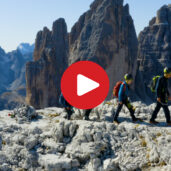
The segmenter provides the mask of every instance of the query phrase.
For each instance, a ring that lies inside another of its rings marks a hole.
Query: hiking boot
[[[171,121],[169,122],[167,122],[167,126],[171,126]]]
[[[144,121],[140,118],[136,118],[132,120],[133,122],[134,123],[140,121],[138,122],[142,122]]]
[[[154,124],[155,125],[159,124],[159,122],[150,120],[150,124]]]
[[[117,120],[114,120],[113,123],[119,125],[121,123]]]
[[[69,120],[71,120],[71,115],[68,115],[67,118]]]

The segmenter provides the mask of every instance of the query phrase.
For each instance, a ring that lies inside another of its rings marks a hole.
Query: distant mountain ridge
[[[11,102],[8,108],[8,104],[9,100],[13,99],[13,101],[17,100],[17,91],[23,89],[21,96],[22,94],[23,96],[24,94],[22,103],[23,102],[26,100],[24,98],[25,94],[25,66],[26,62],[31,61],[32,61],[32,58],[34,49],[34,45],[30,45],[26,43],[23,43],[19,45],[17,49],[11,52],[7,53],[0,47],[0,93],[0,99],[1,103],[0,105],[0,109],[9,108],[11,104]],[[15,92],[15,97],[14,99],[12,94]]]
[[[21,55],[25,55],[29,53],[33,53],[35,45],[33,44],[30,45],[29,43],[22,43],[17,47],[17,51],[18,50],[23,54]]]

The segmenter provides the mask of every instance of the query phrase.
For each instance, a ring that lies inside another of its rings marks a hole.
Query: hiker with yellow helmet
[[[143,121],[140,119],[135,117],[134,112],[135,114],[135,109],[131,104],[128,99],[129,87],[133,82],[133,76],[131,74],[127,74],[124,76],[125,80],[124,82],[118,82],[114,88],[114,96],[118,97],[119,102],[116,112],[114,113],[114,117],[113,119],[114,123],[119,124],[120,122],[118,121],[118,117],[121,110],[124,104],[128,109],[132,118],[133,123],[134,122],[139,121]]]
[[[171,68],[167,68],[167,66],[164,70],[164,75],[160,77],[159,78],[157,82],[156,87],[157,102],[156,107],[154,111],[150,120],[150,123],[153,124],[157,124],[159,123],[154,120],[157,118],[157,115],[161,108],[163,108],[165,114],[166,120],[168,126],[171,126],[170,113],[168,106],[168,100],[171,100],[171,97],[168,96],[170,96],[168,88],[168,79],[171,78]]]

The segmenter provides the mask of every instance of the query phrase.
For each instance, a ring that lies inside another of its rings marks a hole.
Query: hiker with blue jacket
[[[118,117],[121,110],[124,104],[128,109],[129,111],[133,122],[139,121],[143,121],[140,119],[135,117],[134,112],[135,114],[135,109],[131,104],[128,99],[129,87],[132,83],[133,82],[133,78],[131,74],[126,74],[124,78],[125,78],[125,81],[123,82],[118,82],[114,88],[114,96],[118,97],[119,102],[116,112],[114,114],[113,122],[117,124],[121,123],[118,121]]]
[[[73,106],[70,105],[65,99],[62,93],[61,94],[59,98],[59,103],[64,107],[66,112],[67,112],[67,119],[70,120],[73,113]],[[89,121],[90,119],[89,118],[90,112],[91,114],[92,109],[88,109],[84,111],[85,120]]]
[[[66,112],[67,112],[67,119],[70,120],[73,113],[73,109],[71,108],[73,108],[65,99],[62,93],[61,94],[59,98],[59,103],[64,107]]]
[[[150,120],[150,123],[153,124],[158,124],[157,120],[156,122],[155,120],[157,117],[157,115],[161,108],[163,108],[165,114],[166,120],[168,126],[171,126],[170,112],[168,106],[168,100],[171,100],[171,99],[168,88],[168,79],[171,78],[171,68],[165,68],[164,71],[164,75],[160,77],[158,77],[157,83],[155,89],[156,89],[157,101],[156,107],[154,111]]]

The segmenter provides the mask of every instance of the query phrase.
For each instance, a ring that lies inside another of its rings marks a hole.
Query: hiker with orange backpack
[[[133,82],[133,78],[131,74],[126,74],[124,78],[125,78],[125,81],[123,82],[118,82],[114,88],[113,94],[118,98],[119,102],[116,112],[114,113],[113,120],[114,123],[119,124],[120,122],[118,121],[118,117],[121,110],[124,104],[128,109],[132,118],[133,123],[134,122],[139,121],[143,121],[140,119],[135,117],[134,112],[135,114],[135,109],[131,104],[128,99],[129,87],[132,83]]]

